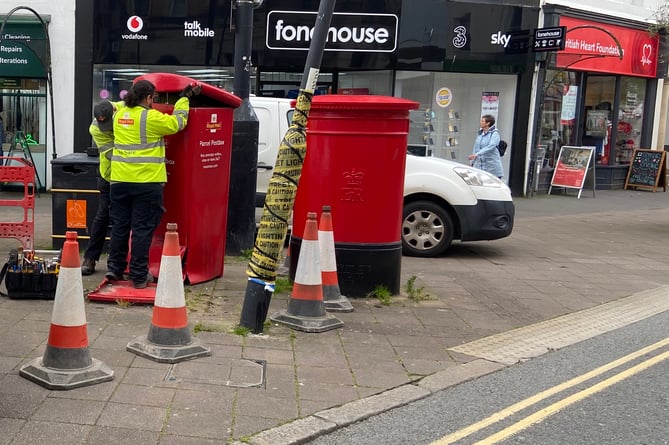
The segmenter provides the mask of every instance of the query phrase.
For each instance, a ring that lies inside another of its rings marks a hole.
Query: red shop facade
[[[620,19],[582,16],[569,11],[548,10],[546,16],[546,26],[562,26],[566,28],[565,49],[546,55],[538,85],[542,85],[539,98],[535,137],[534,153],[545,153],[540,174],[539,189],[547,189],[561,146],[593,146],[597,189],[623,188],[633,151],[637,148],[651,149],[659,78],[663,78],[665,67],[658,63],[659,45],[657,36],[651,36],[643,23],[624,23]]]

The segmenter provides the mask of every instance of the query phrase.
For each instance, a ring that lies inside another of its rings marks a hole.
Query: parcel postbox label
[[[84,229],[87,227],[86,220],[86,206],[87,202],[84,200],[67,200],[66,207],[66,228]]]

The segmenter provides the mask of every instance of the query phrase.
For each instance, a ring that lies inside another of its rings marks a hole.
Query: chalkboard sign
[[[629,168],[625,186],[625,190],[629,187],[650,189],[655,192],[658,186],[663,186],[665,193],[667,188],[666,173],[666,152],[662,151],[643,149],[635,149]]]

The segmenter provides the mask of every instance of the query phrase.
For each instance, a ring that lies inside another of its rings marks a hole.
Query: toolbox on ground
[[[4,196],[0,197],[0,206],[20,209],[18,213],[22,215],[22,219],[16,222],[16,212],[11,212],[13,217],[11,221],[0,221],[0,238],[16,238],[21,242],[19,247],[10,250],[7,261],[0,271],[0,283],[4,280],[7,297],[18,299],[54,299],[60,263],[60,252],[56,250],[34,250],[34,212],[35,170],[33,165],[25,159],[9,157],[0,157],[0,183],[13,182],[23,182],[23,197],[19,199],[8,199]]]
[[[60,263],[60,252],[47,250],[43,251],[25,251],[21,248],[11,250],[7,262],[0,273],[0,281],[4,275],[7,296],[12,299],[54,299]]]

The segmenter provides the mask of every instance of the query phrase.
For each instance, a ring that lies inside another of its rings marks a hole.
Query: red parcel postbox
[[[164,204],[166,211],[154,235],[150,250],[149,267],[152,274],[157,277],[159,269],[167,223],[176,223],[182,255],[184,280],[192,285],[223,276],[232,139],[233,112],[241,103],[241,99],[225,90],[199,82],[202,87],[201,94],[191,97],[188,123],[186,129],[174,135],[166,137],[166,162],[168,180],[164,192]],[[160,97],[153,107],[170,114],[179,92],[196,80],[175,74],[163,73],[154,73],[138,77],[135,81],[143,79],[153,83]],[[156,103],[160,101],[171,103]]]
[[[338,279],[342,295],[362,298],[381,284],[395,294],[399,293],[401,264],[401,229],[403,194],[408,132],[410,124],[409,110],[418,108],[419,103],[399,98],[380,96],[325,95],[314,97],[307,124],[307,152],[294,206],[291,242],[291,276],[294,276],[308,211],[320,215],[323,205],[331,205]]]

